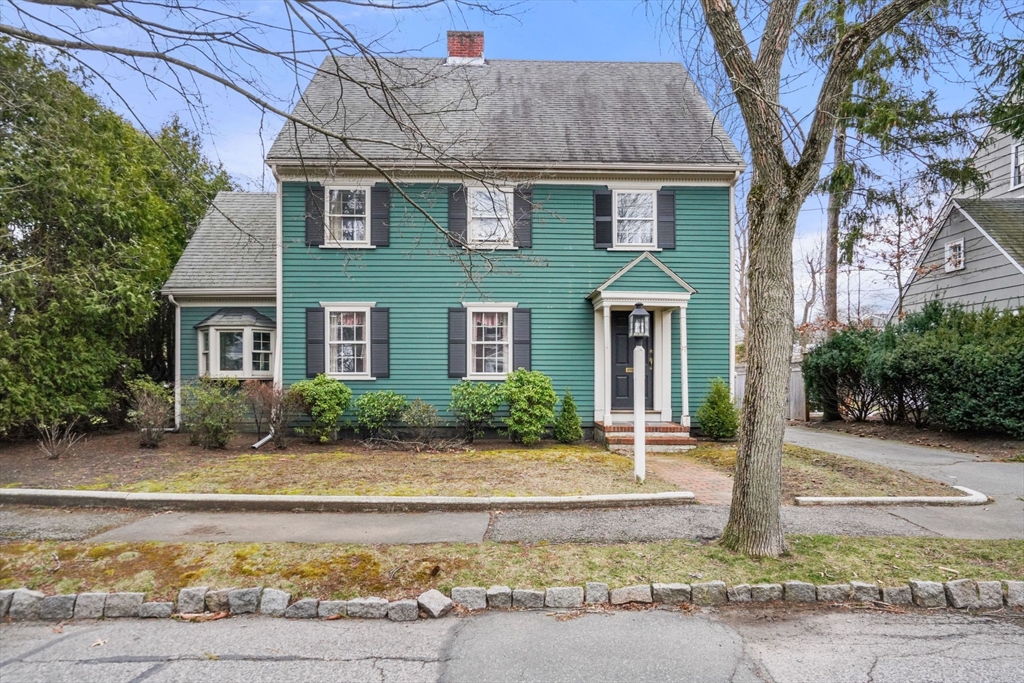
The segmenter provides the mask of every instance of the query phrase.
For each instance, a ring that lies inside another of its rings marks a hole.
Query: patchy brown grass
[[[783,500],[789,502],[797,496],[959,496],[964,494],[940,482],[868,462],[785,443],[783,450],[782,474],[783,480]],[[736,446],[704,443],[682,456],[694,458],[730,475],[735,471]]]
[[[958,577],[982,579],[1024,579],[1024,542],[912,538],[852,538],[825,536],[791,536],[789,554],[777,559],[754,560],[713,545],[680,540],[656,543],[527,545],[493,543],[375,546],[277,543],[273,544],[209,543],[175,544],[153,543],[90,544],[53,542],[31,542],[0,545],[0,588],[26,586],[49,593],[87,591],[145,591],[150,599],[171,599],[185,585],[279,587],[298,597],[344,598],[377,595],[392,599],[417,595],[430,587],[445,590],[458,585],[533,587],[582,584],[586,581],[604,581],[614,586],[643,582],[686,582],[719,579],[732,583],[776,582],[794,579],[822,583],[862,580],[891,586],[911,579],[940,580]]]

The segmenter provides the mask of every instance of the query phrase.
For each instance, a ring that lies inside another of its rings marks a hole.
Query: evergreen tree
[[[567,387],[562,403],[561,409],[554,427],[554,437],[561,443],[569,444],[576,443],[582,440],[583,436],[580,419],[577,412],[575,402],[569,389]]]

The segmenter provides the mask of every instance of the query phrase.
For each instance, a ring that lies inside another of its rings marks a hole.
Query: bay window
[[[243,379],[261,379],[272,378],[273,372],[272,356],[275,331],[269,329],[208,327],[200,330],[198,340],[199,361],[198,376],[217,377],[233,377]]]

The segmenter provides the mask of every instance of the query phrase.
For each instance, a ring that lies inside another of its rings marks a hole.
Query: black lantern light
[[[642,303],[637,303],[634,310],[629,314],[629,337],[638,341],[650,337],[650,315],[644,308]]]

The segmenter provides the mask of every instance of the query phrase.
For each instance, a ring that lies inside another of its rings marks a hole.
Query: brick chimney
[[[448,53],[447,63],[451,65],[484,65],[483,51],[484,45],[484,35],[482,31],[447,31]]]

